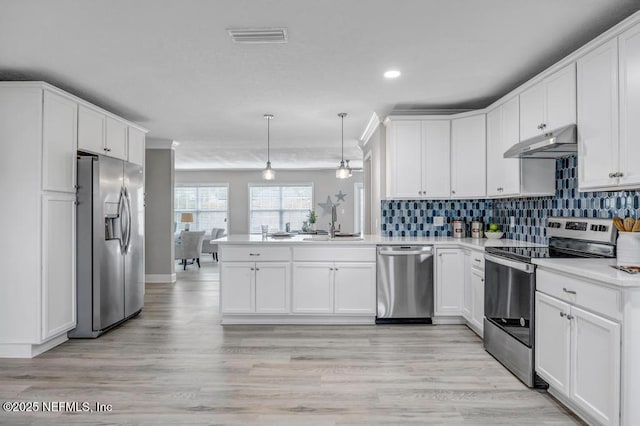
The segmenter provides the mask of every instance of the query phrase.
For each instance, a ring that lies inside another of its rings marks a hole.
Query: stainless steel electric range
[[[535,266],[531,260],[540,258],[603,257],[608,258],[615,257],[615,243],[617,232],[611,219],[559,217],[550,217],[546,229],[549,240],[549,247],[487,247],[485,251],[485,291],[484,348],[529,387],[545,384],[536,378],[534,366],[535,289],[536,291]]]

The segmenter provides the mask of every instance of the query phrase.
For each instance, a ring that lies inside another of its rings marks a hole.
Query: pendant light
[[[341,117],[342,125],[342,150],[340,166],[336,170],[336,178],[341,179],[345,179],[351,176],[349,170],[345,165],[344,156],[344,118],[348,113],[339,113],[338,116]]]
[[[262,173],[262,178],[265,180],[271,180],[275,179],[275,171],[271,168],[270,155],[270,121],[275,117],[271,114],[264,114],[264,117],[267,121],[267,140],[268,144],[267,155],[267,160],[266,167]]]

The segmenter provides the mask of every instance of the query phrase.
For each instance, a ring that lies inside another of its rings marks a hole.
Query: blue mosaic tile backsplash
[[[382,217],[381,234],[387,236],[452,236],[451,222],[456,219],[463,219],[467,224],[467,235],[470,234],[469,225],[472,220],[481,220],[485,223],[496,222],[505,233],[505,238],[547,244],[546,221],[549,216],[599,217],[610,218],[614,216],[640,218],[640,190],[611,192],[578,192],[577,167],[577,160],[576,156],[556,160],[556,195],[552,197],[545,197],[475,200],[404,200],[382,201]],[[433,216],[444,216],[445,226],[433,226]],[[509,217],[515,217],[515,226],[509,226]]]

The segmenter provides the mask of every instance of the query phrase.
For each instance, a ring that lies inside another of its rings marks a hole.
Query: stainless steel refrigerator
[[[94,338],[139,313],[144,305],[144,182],[142,166],[103,156],[79,156],[77,160],[78,189],[77,222],[77,327],[68,333],[69,338]]]

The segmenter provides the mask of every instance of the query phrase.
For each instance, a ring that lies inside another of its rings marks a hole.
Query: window
[[[175,188],[174,206],[175,220],[177,226],[175,231],[180,231],[185,229],[186,223],[181,223],[181,213],[192,213],[194,222],[189,224],[189,230],[203,230],[209,232],[214,228],[223,228],[227,234],[228,189],[228,185],[223,185],[181,186]]]
[[[270,232],[286,229],[286,223],[290,223],[291,230],[300,230],[303,223],[307,218],[309,212],[313,207],[313,186],[309,184],[292,185],[283,186],[249,185],[249,225],[250,233],[261,233],[261,225],[268,225]]]

